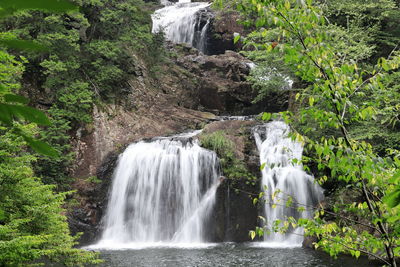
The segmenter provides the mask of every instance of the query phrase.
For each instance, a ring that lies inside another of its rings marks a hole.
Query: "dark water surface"
[[[191,249],[187,248],[174,248],[170,247],[150,248],[130,250],[101,250],[101,257],[105,262],[100,266],[117,266],[121,267],[128,266],[153,267],[178,267],[205,266],[209,267],[228,266],[271,266],[276,267],[299,266],[376,266],[364,258],[357,260],[348,256],[342,256],[335,260],[331,258],[326,254],[321,252],[317,252],[310,249],[296,248],[273,248],[253,247],[248,245],[228,244],[222,244],[216,246],[204,248]]]

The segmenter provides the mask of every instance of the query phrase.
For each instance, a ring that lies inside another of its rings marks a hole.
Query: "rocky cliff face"
[[[174,58],[177,65],[185,69],[192,74],[193,74],[197,84],[196,90],[197,94],[196,102],[198,103],[198,109],[214,113],[220,115],[250,115],[257,114],[265,110],[267,103],[266,101],[262,101],[256,104],[252,102],[257,93],[246,80],[246,78],[250,71],[250,61],[246,59],[238,53],[231,51],[225,51],[225,54],[208,56],[200,53],[196,50],[182,46],[175,46],[170,48],[178,56]],[[285,102],[280,109],[285,109]],[[271,105],[276,105],[276,103],[271,102]]]
[[[109,187],[112,179],[112,175],[118,156],[128,144],[143,139],[158,136],[164,136],[192,129],[198,129],[208,120],[215,118],[213,114],[196,110],[189,108],[197,106],[196,97],[192,96],[196,89],[194,80],[188,79],[185,87],[185,82],[179,83],[179,79],[185,80],[185,72],[181,69],[171,69],[170,73],[164,73],[165,81],[161,88],[156,88],[156,80],[151,84],[147,82],[138,80],[131,82],[131,90],[124,100],[118,105],[105,104],[100,106],[95,106],[93,110],[93,124],[77,133],[75,141],[76,163],[73,175],[78,178],[74,186],[78,191],[75,197],[79,203],[78,207],[70,211],[69,221],[73,233],[85,232],[81,239],[82,244],[90,242],[96,237],[102,216],[107,200]],[[99,182],[94,184],[90,181],[95,180]]]
[[[234,51],[227,51],[221,55],[208,56],[200,53],[195,49],[189,47],[177,45],[170,45],[169,50],[173,53],[172,61],[161,70],[158,79],[150,84],[142,80],[151,79],[144,74],[140,79],[130,82],[131,90],[119,105],[115,104],[107,104],[93,107],[93,123],[85,128],[78,131],[75,144],[77,155],[76,167],[74,173],[74,177],[85,177],[95,175],[97,169],[107,154],[140,139],[173,134],[190,129],[196,129],[209,120],[215,119],[215,115],[244,115],[257,114],[266,109],[266,103],[252,104],[255,93],[245,78],[250,72],[249,61]]]
[[[211,122],[219,115],[243,115],[256,114],[266,110],[280,111],[286,109],[287,103],[277,105],[276,99],[268,99],[256,104],[252,103],[256,93],[245,79],[250,71],[250,61],[233,51],[225,50],[235,48],[227,45],[216,55],[204,55],[195,49],[182,45],[167,44],[169,59],[156,73],[152,73],[143,64],[137,72],[137,77],[129,82],[130,90],[115,104],[99,104],[93,108],[93,123],[76,133],[74,144],[77,157],[73,176],[78,178],[73,187],[78,190],[74,197],[78,202],[76,207],[69,209],[69,222],[73,233],[84,232],[80,243],[86,244],[94,241],[99,234],[103,212],[106,207],[113,171],[119,155],[128,144],[143,139],[174,134],[191,129],[199,129],[205,127],[205,133],[224,129],[235,145],[238,158],[244,162],[248,170],[255,176],[259,176],[258,158],[251,132],[251,128],[256,122],[242,121]],[[248,231],[255,228],[257,221],[258,208],[253,205],[251,196],[259,192],[259,181],[249,182],[245,177],[235,180],[225,179],[217,192],[217,205],[209,227],[215,237],[213,241],[249,241]],[[228,16],[224,19],[211,18],[217,22],[210,27],[216,33],[220,34],[227,43],[232,43],[233,32],[241,32],[237,25],[235,16]]]

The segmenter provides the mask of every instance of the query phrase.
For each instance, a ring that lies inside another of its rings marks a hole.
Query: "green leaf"
[[[393,192],[385,196],[383,200],[390,208],[393,208],[399,205],[400,205],[400,186],[398,186]]]
[[[394,223],[398,221],[400,221],[400,214],[398,215],[392,216],[387,219],[387,222],[390,223]]]
[[[234,45],[235,44],[239,41],[241,37],[240,34],[236,34],[233,41],[234,41]]]
[[[8,94],[4,95],[4,100],[7,102],[14,102],[16,103],[27,104],[29,101],[30,100],[22,96],[13,94]]]
[[[9,91],[8,88],[7,88],[1,84],[0,85],[0,92],[8,92]]]
[[[255,231],[250,231],[249,234],[252,240],[254,240],[254,239],[256,235]]]
[[[21,117],[22,118],[30,122],[32,122],[36,123],[40,125],[48,126],[52,124],[51,123],[47,117],[45,113],[36,109],[29,107],[20,105],[16,105],[0,103],[0,112],[1,110],[0,120],[6,123],[7,124],[11,124],[13,116]]]
[[[5,218],[5,213],[1,208],[0,210],[0,221],[4,220]]]
[[[262,116],[262,120],[267,121],[271,119],[272,115],[271,113],[264,112]]]
[[[390,183],[395,183],[398,179],[400,182],[400,170],[399,170],[387,181]]]
[[[11,125],[13,120],[13,118],[11,110],[4,104],[0,104],[0,121],[7,125]]]
[[[313,106],[315,101],[314,97],[310,96],[309,99],[309,105],[312,106]]]
[[[258,201],[257,197],[256,199],[255,197],[253,200],[253,205],[256,205]]]
[[[289,1],[285,1],[284,5],[286,9],[288,9],[289,11],[290,7],[290,2]]]
[[[44,142],[30,137],[23,134],[21,134],[24,139],[32,149],[33,149],[38,153],[49,156],[50,157],[58,157],[59,155],[59,153],[53,148],[48,144]]]
[[[71,2],[67,0],[1,0],[0,5],[0,17],[9,16],[18,11],[31,9],[38,10],[42,10],[51,12],[56,13],[61,13],[74,10],[77,10],[77,6]]]
[[[266,164],[266,162],[265,162],[261,164],[260,169],[261,171],[265,168]]]
[[[26,50],[39,51],[43,51],[47,49],[46,46],[42,45],[32,41],[23,40],[13,39],[4,39],[0,40],[0,45],[2,45],[9,49]]]
[[[359,258],[361,253],[359,253],[361,252],[357,250],[357,252],[356,250],[354,254],[356,258]]]

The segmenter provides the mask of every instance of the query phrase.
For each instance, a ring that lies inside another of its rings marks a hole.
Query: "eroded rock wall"
[[[103,103],[93,107],[93,122],[84,129],[79,129],[74,138],[74,143],[76,159],[73,175],[77,179],[72,187],[78,191],[74,196],[78,203],[73,207],[69,209],[69,222],[72,233],[83,232],[81,244],[91,243],[98,236],[102,216],[106,207],[113,171],[119,154],[123,152],[124,148],[131,143],[143,139],[159,136],[165,136],[193,129],[198,129],[208,121],[215,118],[215,115],[207,112],[196,110],[198,106],[197,95],[197,83],[193,75],[183,69],[172,64],[166,64],[160,72],[158,79],[149,77],[146,69],[143,69],[140,78],[130,81],[130,90],[126,96],[122,96],[118,103],[111,104]]]
[[[225,176],[217,191],[216,202],[213,213],[207,227],[213,237],[210,241],[215,242],[242,242],[251,241],[249,235],[249,231],[254,229],[259,225],[258,216],[260,213],[260,206],[253,204],[253,198],[259,195],[261,187],[258,152],[254,140],[252,133],[252,128],[259,122],[253,121],[227,120],[229,121],[218,121],[210,123],[205,126],[202,134],[211,134],[218,131],[223,132],[225,137],[233,144],[234,156],[245,168],[248,175],[245,174],[239,177],[234,177]],[[234,166],[225,166],[229,168]]]
[[[234,51],[225,51],[225,54],[208,56],[198,52],[197,50],[183,46],[170,46],[170,50],[174,52],[176,64],[191,73],[196,81],[197,85],[197,96],[196,101],[199,110],[207,111],[219,115],[250,115],[257,114],[265,110],[268,105],[273,105],[275,109],[283,110],[287,108],[287,103],[282,103],[281,107],[277,105],[276,99],[268,99],[257,103],[253,103],[254,98],[256,97],[257,93],[246,79],[250,72],[250,61]]]
[[[219,115],[248,115],[257,114],[263,111],[280,111],[286,109],[287,103],[277,105],[278,101],[273,98],[254,104],[253,100],[257,93],[252,88],[246,77],[250,71],[250,61],[234,51],[225,50],[232,47],[223,47],[223,54],[207,56],[193,48],[182,45],[167,44],[168,58],[157,71],[147,69],[145,64],[141,65],[134,78],[130,81],[126,95],[121,95],[115,103],[100,103],[93,108],[93,123],[79,130],[74,137],[74,144],[76,156],[76,164],[72,175],[77,178],[73,187],[78,191],[74,196],[78,203],[74,207],[69,209],[69,222],[73,233],[84,232],[80,243],[85,244],[93,242],[99,235],[101,228],[101,219],[105,210],[108,198],[108,193],[112,180],[112,175],[120,153],[131,143],[143,139],[172,134],[205,127],[205,131],[211,132],[223,128],[235,144],[237,156],[254,176],[259,175],[258,158],[251,132],[251,128],[255,122],[237,121],[211,122]],[[254,229],[257,224],[258,207],[253,205],[251,197],[259,192],[259,181],[251,184],[244,178],[235,180],[225,179],[217,192],[217,203],[214,215],[211,219],[209,228],[213,233],[213,241],[249,241],[248,231]],[[214,19],[217,23],[210,28],[217,31],[231,42],[233,33],[242,31],[237,26],[235,17],[226,16],[223,20]]]

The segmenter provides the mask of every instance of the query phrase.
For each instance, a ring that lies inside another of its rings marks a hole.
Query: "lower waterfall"
[[[299,163],[302,156],[303,148],[301,144],[292,140],[288,135],[290,131],[289,126],[281,121],[275,121],[256,127],[254,134],[256,142],[260,155],[260,164],[266,164],[262,171],[262,188],[265,192],[265,208],[264,213],[267,228],[271,231],[274,221],[279,220],[284,221],[287,217],[302,218],[309,218],[313,215],[314,207],[323,199],[323,192],[319,185],[315,183],[313,176],[308,175],[303,169],[302,164],[293,162],[295,158]],[[277,246],[301,246],[303,239],[303,228],[296,228],[290,229],[284,234],[271,232],[264,236],[264,241]],[[292,206],[287,207],[286,202],[290,197],[293,201]],[[298,210],[299,207],[304,208],[304,211]]]
[[[92,247],[105,248],[131,247],[129,245],[142,244],[146,245],[169,243],[201,243],[206,241],[206,229],[203,229],[206,220],[213,207],[215,200],[215,195],[219,182],[219,162],[215,153],[200,147],[192,137],[195,133],[188,135],[182,135],[169,138],[160,138],[151,142],[144,141],[132,144],[120,156],[114,175],[113,182],[104,223],[104,231],[100,241]]]

